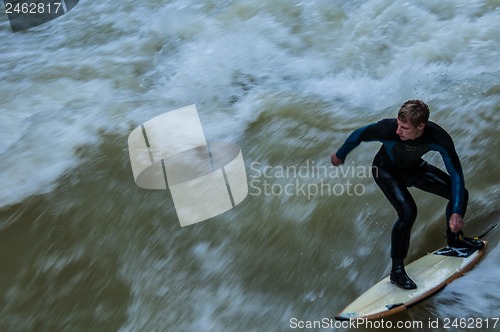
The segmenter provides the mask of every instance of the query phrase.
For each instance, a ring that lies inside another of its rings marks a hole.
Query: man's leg
[[[469,247],[477,249],[482,249],[485,245],[480,241],[464,237],[462,231],[455,233],[451,232],[449,224],[449,220],[451,215],[452,195],[451,184],[451,179],[449,175],[435,166],[425,163],[420,170],[415,176],[416,180],[415,187],[420,189],[440,196],[449,200],[446,208],[447,240],[449,246],[458,247]],[[467,207],[469,194],[467,189],[465,189],[464,194],[463,213],[462,218],[464,218]]]
[[[418,169],[420,170],[413,174],[415,184],[413,185],[417,188],[442,197],[449,200],[446,209],[446,216],[447,228],[449,229],[448,221],[451,215],[452,196],[451,183],[451,179],[448,174],[431,164],[426,163]],[[464,217],[467,208],[468,196],[468,192],[465,188],[464,197],[463,213],[462,217]]]
[[[398,218],[392,229],[391,240],[391,255],[392,261],[391,282],[404,289],[413,289],[417,287],[415,283],[407,276],[404,267],[404,260],[408,252],[410,241],[410,237],[411,229],[417,216],[417,207],[412,197],[407,188],[404,180],[401,175],[389,169],[375,166],[372,170],[376,182],[386,197],[393,206],[398,214]]]

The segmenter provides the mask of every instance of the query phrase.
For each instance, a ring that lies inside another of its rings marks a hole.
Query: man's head
[[[424,129],[429,117],[429,109],[427,105],[423,102],[419,100],[409,100],[403,104],[399,110],[397,119],[398,125],[396,132],[402,140],[413,140],[419,137],[423,134]]]

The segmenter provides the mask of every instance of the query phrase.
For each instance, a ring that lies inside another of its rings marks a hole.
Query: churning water
[[[0,16],[0,331],[290,331],[292,319],[307,321],[331,318],[362,292],[390,272],[389,241],[395,213],[363,167],[369,166],[379,143],[364,143],[348,156],[345,173],[330,173],[329,157],[355,128],[394,115],[406,99],[422,99],[431,106],[431,119],[449,131],[455,142],[471,195],[465,231],[474,236],[499,219],[500,174],[498,168],[500,105],[499,65],[500,45],[500,4],[499,0],[393,1],[194,0],[114,1],[81,1],[71,12],[51,22],[19,33],[12,33],[6,16]],[[131,130],[150,118],[189,104],[197,105],[207,139],[233,142],[241,147],[246,164],[250,195],[232,211],[181,229],[169,191],[147,191],[134,185],[126,140]],[[500,313],[499,230],[489,233],[490,246],[480,265],[432,298],[391,319],[395,321],[423,321],[450,318],[493,318]],[[408,261],[444,244],[444,200],[414,190],[419,210]],[[443,168],[439,155],[429,154],[426,158]]]

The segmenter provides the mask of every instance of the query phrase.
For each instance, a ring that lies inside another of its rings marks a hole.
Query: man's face
[[[409,122],[404,121],[398,118],[397,121],[398,126],[396,132],[402,141],[403,140],[412,140],[416,139],[422,135],[424,130],[425,124],[426,123],[421,123],[416,127],[414,126]]]

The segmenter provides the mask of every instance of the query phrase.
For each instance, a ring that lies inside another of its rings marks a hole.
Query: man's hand
[[[455,233],[461,230],[464,226],[464,222],[462,216],[456,213],[455,213],[451,215],[449,221],[450,230]]]
[[[331,156],[331,162],[333,166],[338,166],[344,163],[344,160],[343,159],[339,159],[336,155],[336,153],[333,153]]]

